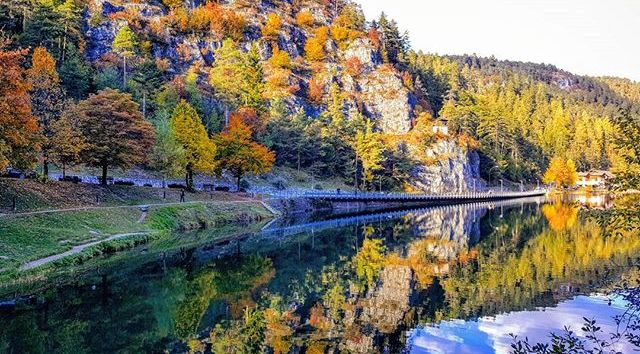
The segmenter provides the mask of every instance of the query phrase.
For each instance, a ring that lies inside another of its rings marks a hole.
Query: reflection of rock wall
[[[345,314],[345,325],[349,334],[345,336],[344,345],[349,352],[358,353],[367,353],[379,351],[383,336],[398,334],[399,329],[408,327],[412,320],[411,306],[414,301],[414,295],[415,281],[413,272],[409,267],[401,266],[388,266],[382,270],[377,287],[369,293],[367,297],[357,299]]]
[[[414,229],[414,234],[432,238],[437,242],[433,242],[432,249],[428,250],[443,260],[450,260],[455,258],[458,253],[465,251],[471,246],[477,243],[480,238],[480,219],[486,213],[486,209],[468,208],[462,206],[457,206],[448,208],[431,210],[424,213],[412,216],[410,220],[411,224]]]

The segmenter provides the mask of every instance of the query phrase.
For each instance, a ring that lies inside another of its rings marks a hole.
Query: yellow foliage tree
[[[216,152],[216,146],[208,136],[205,128],[195,109],[184,100],[181,100],[176,107],[171,118],[171,123],[176,142],[184,148],[184,163],[186,172],[185,181],[188,189],[194,190],[193,177],[193,171],[208,172],[212,172],[215,167],[215,163],[214,159]]]
[[[305,56],[308,61],[312,62],[316,62],[324,60],[326,56],[325,45],[328,39],[328,31],[327,27],[321,27],[316,30],[315,37],[309,38],[305,44]]]
[[[315,21],[313,16],[309,11],[303,10],[299,12],[298,12],[296,16],[296,22],[298,26],[303,28],[307,28],[313,25]]]
[[[548,168],[545,173],[543,177],[543,182],[548,184],[551,183],[555,183],[557,187],[566,187],[571,186],[575,184],[577,180],[577,172],[576,167],[574,162],[570,159],[566,161],[559,157],[554,157],[551,161]]]
[[[279,36],[282,25],[282,21],[278,14],[274,13],[270,13],[267,17],[267,21],[262,30],[262,35],[265,39],[274,40]]]
[[[373,181],[375,172],[383,168],[382,164],[384,161],[384,153],[385,147],[382,141],[380,134],[373,132],[371,121],[367,121],[365,131],[357,131],[354,147],[358,160],[360,160],[363,172],[363,184],[366,189],[366,184]]]
[[[289,55],[287,51],[280,50],[277,46],[273,46],[273,52],[271,57],[268,61],[269,65],[273,68],[282,69],[291,69],[291,60]]]

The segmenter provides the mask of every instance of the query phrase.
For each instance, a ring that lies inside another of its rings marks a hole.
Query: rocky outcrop
[[[413,272],[410,267],[400,266],[387,266],[381,271],[377,287],[370,292],[366,297],[358,299],[345,314],[345,324],[350,327],[347,331],[349,335],[345,336],[344,346],[347,351],[353,353],[363,353],[380,352],[383,337],[396,333],[399,329],[407,327],[410,322],[411,310],[415,297],[414,290],[415,281]]]
[[[424,162],[415,166],[412,172],[411,186],[415,189],[427,193],[464,192],[483,189],[484,185],[480,177],[479,156],[475,151],[469,150],[459,145],[456,141],[450,140],[445,140],[436,143],[425,151],[418,151],[414,152],[418,156],[422,155]]]
[[[412,128],[412,114],[413,110],[410,102],[411,98],[409,90],[404,85],[402,79],[396,69],[386,65],[377,68],[367,75],[360,79],[358,83],[362,90],[361,96],[364,106],[365,114],[377,122],[377,127],[386,133],[397,134],[407,133]]]

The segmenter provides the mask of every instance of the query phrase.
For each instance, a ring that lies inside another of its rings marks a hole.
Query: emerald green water
[[[422,345],[436,335],[440,339],[457,333],[473,352],[502,352],[495,339],[488,341],[478,325],[490,320],[495,332],[514,322],[494,319],[535,312],[544,307],[561,309],[584,299],[573,297],[607,289],[636,271],[640,253],[640,238],[603,234],[600,226],[585,218],[575,205],[529,200],[496,205],[457,206],[371,216],[299,221],[302,227],[276,223],[266,230],[223,245],[206,244],[206,234],[198,235],[204,245],[158,254],[147,254],[136,249],[110,263],[37,292],[19,302],[17,307],[0,313],[0,353],[133,353],[198,350],[221,352],[313,352],[442,352],[438,347]],[[610,315],[600,306],[579,305],[586,315]],[[475,330],[475,337],[460,335]],[[539,322],[536,331],[548,329]],[[541,322],[545,317],[530,316]]]

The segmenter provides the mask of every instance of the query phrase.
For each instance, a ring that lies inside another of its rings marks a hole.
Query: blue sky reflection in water
[[[590,296],[578,296],[572,299],[559,303],[557,307],[547,308],[541,308],[536,311],[522,311],[481,318],[476,321],[450,320],[442,322],[439,326],[431,325],[415,329],[411,334],[409,353],[414,354],[433,354],[448,353],[471,354],[503,354],[510,353],[513,340],[508,333],[516,334],[520,339],[529,338],[531,343],[544,342],[549,342],[550,332],[560,334],[566,325],[579,336],[584,337],[580,330],[584,322],[583,317],[595,319],[605,334],[614,333],[617,327],[612,317],[625,312],[625,304],[621,298],[614,298],[610,306],[608,302],[609,298],[601,295]],[[618,345],[616,349],[625,354],[634,351],[626,342]]]
[[[84,264],[83,276],[60,277],[60,281],[33,294],[33,301],[6,313],[0,312],[0,353],[57,353],[62,348],[73,348],[73,353],[137,353],[179,350],[190,340],[214,340],[232,347],[251,342],[241,335],[247,332],[244,308],[251,308],[271,321],[268,328],[256,327],[266,336],[257,345],[292,349],[280,352],[302,352],[403,353],[409,343],[415,353],[505,353],[510,347],[509,331],[535,341],[547,341],[549,330],[559,330],[566,324],[579,330],[582,316],[595,317],[599,324],[609,323],[622,304],[610,308],[603,299],[574,296],[612,290],[621,279],[636,279],[640,257],[640,238],[621,235],[605,237],[598,226],[580,215],[577,205],[535,199],[436,207],[388,213],[327,215],[273,223],[266,229],[233,242],[209,243],[225,230],[174,234],[169,241],[152,242],[134,250]],[[407,332],[416,335],[407,343]],[[441,327],[422,327],[439,322]],[[543,313],[529,311],[547,307]]]

